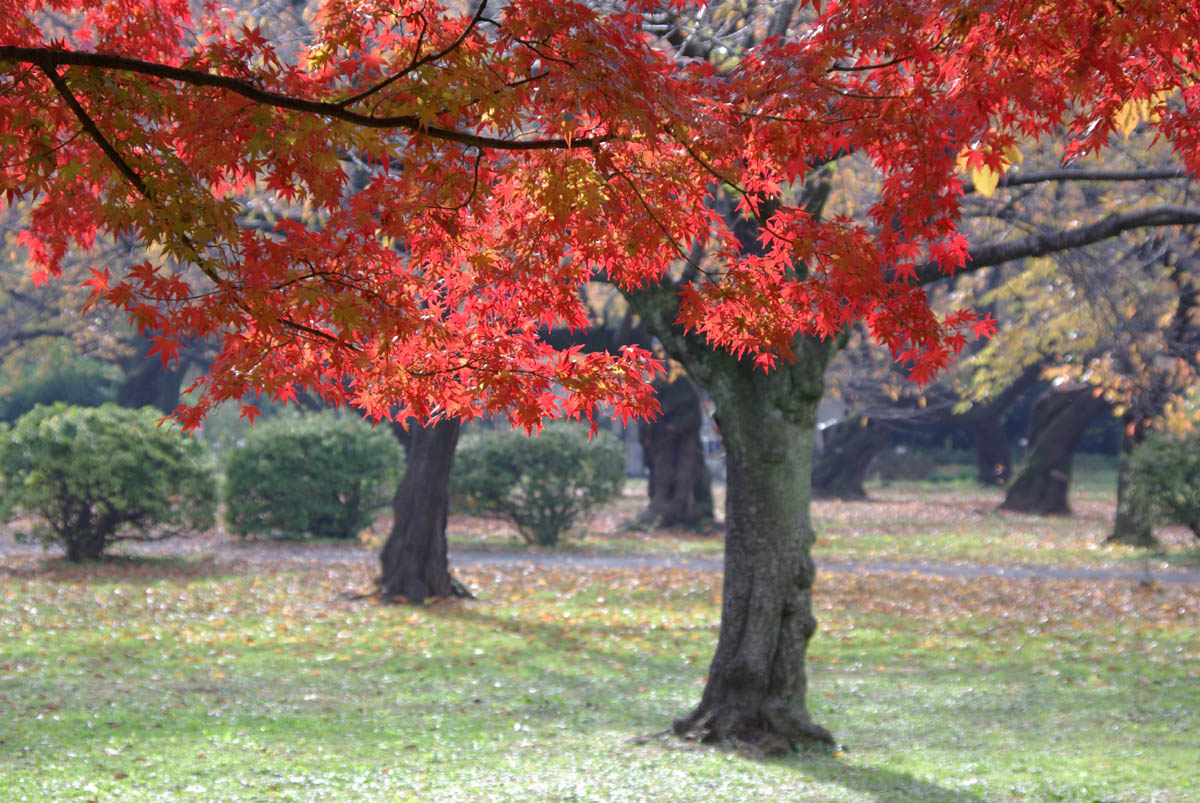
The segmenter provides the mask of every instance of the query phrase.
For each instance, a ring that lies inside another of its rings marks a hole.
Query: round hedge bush
[[[600,431],[589,440],[585,426],[564,422],[551,422],[534,438],[512,430],[491,430],[469,434],[458,445],[451,485],[457,503],[470,512],[504,519],[514,524],[527,543],[553,547],[583,513],[619,494],[624,482],[625,458],[622,446],[613,435]]]
[[[0,438],[0,459],[4,512],[32,515],[37,523],[29,535],[47,544],[62,544],[70,561],[100,558],[108,544],[120,540],[156,540],[178,534],[185,529],[207,529],[213,525],[216,496],[216,482],[209,453],[200,440],[158,424],[162,413],[149,407],[138,410],[107,405],[89,408],[60,405],[38,406],[18,419]]]
[[[329,413],[286,416],[258,423],[238,446],[225,452],[225,477],[226,525],[231,532],[240,536],[259,535],[277,538],[308,538],[351,539],[372,523],[376,511],[390,500],[403,469],[403,449],[386,427],[373,428],[357,417]]]

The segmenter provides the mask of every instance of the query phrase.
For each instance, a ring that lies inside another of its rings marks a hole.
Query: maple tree
[[[676,730],[703,739],[741,738],[774,750],[833,737],[810,720],[805,704],[804,652],[813,630],[808,482],[814,414],[835,335],[859,321],[921,384],[991,322],[969,309],[934,315],[919,282],[1052,247],[1029,241],[972,249],[958,226],[962,166],[982,177],[1003,172],[1017,138],[1059,137],[1067,161],[1103,147],[1132,117],[1159,133],[1193,173],[1200,167],[1196,31],[1200,10],[1195,0],[1008,4],[966,0],[749,4],[736,10],[637,0],[609,7],[525,0],[454,16],[433,0],[331,0],[320,7],[301,53],[210,3],[195,16],[186,0],[134,5],[99,0],[5,1],[0,4],[0,190],[33,206],[22,240],[42,281],[58,273],[66,253],[114,236],[132,236],[161,254],[117,277],[99,266],[88,283],[94,300],[123,309],[168,364],[188,340],[212,342],[218,355],[176,418],[193,428],[215,403],[262,394],[287,402],[303,389],[330,403],[352,405],[373,419],[451,421],[496,412],[529,429],[551,416],[590,417],[602,402],[624,417],[653,413],[649,383],[659,367],[648,352],[631,346],[618,354],[554,348],[538,337],[539,327],[586,322],[578,287],[597,275],[614,284],[716,403],[729,463],[727,557],[721,634],[703,700]],[[879,174],[879,194],[861,218],[820,214],[822,166],[853,152]],[[306,208],[308,218],[282,217],[271,231],[249,224],[242,199],[254,191]],[[1192,215],[1195,211],[1153,207],[1102,221],[1108,227]],[[44,22],[48,13],[70,17],[66,26]]]

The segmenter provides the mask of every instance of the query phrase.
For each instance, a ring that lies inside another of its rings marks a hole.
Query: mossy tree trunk
[[[424,427],[412,424],[406,432],[398,423],[393,425],[394,432],[407,449],[406,471],[393,500],[394,519],[392,529],[381,553],[381,574],[378,580],[378,591],[383,598],[419,604],[429,597],[455,597],[470,596],[465,588],[453,578],[449,570],[446,535],[450,474],[461,425],[456,418]]]
[[[833,735],[813,721],[807,708],[806,651],[816,626],[811,599],[815,568],[811,553],[815,535],[809,515],[814,438],[818,406],[824,390],[824,372],[836,348],[836,342],[797,336],[791,359],[768,372],[709,345],[697,332],[684,332],[676,323],[679,302],[678,285],[668,279],[625,294],[632,308],[667,351],[715,402],[715,417],[726,455],[726,528],[722,608],[717,645],[699,705],[673,724],[677,735],[709,742],[741,741],[773,754],[804,745],[833,745]],[[761,246],[756,225],[724,210],[744,250],[754,252]],[[830,190],[829,182],[812,183],[804,207],[817,216]],[[697,245],[681,282],[691,282],[703,249]]]
[[[1008,489],[1000,509],[1043,515],[1068,515],[1070,511],[1068,499],[1073,455],[1084,432],[1093,420],[1109,407],[1089,386],[1069,385],[1049,390],[1034,406],[1030,423],[1028,455],[1020,471]]]
[[[726,456],[726,530],[722,612],[717,646],[700,704],[673,725],[677,734],[706,741],[738,740],[774,754],[800,745],[833,744],[832,734],[813,722],[807,708],[805,659],[808,642],[816,627],[810,595],[816,569],[810,552],[816,536],[809,515],[814,433],[826,362],[832,349],[830,344],[805,341],[796,361],[766,374],[750,365],[718,354],[704,360],[706,384],[714,400]]]
[[[886,446],[892,431],[891,425],[866,416],[853,415],[822,430],[822,447],[816,452],[812,474],[812,492],[814,497],[850,500],[867,499],[864,483],[868,472],[876,456]]]
[[[798,338],[794,358],[766,374],[752,363],[713,349],[701,338],[672,326],[678,297],[668,285],[629,294],[632,306],[694,380],[708,391],[716,406],[716,419],[726,456],[726,521],[723,596],[718,642],[701,700],[694,710],[674,723],[676,734],[709,742],[737,740],[773,753],[803,745],[834,744],[830,732],[813,722],[807,708],[805,654],[816,625],[810,595],[815,572],[811,551],[815,535],[809,516],[815,423],[825,369],[834,350],[833,342]]]

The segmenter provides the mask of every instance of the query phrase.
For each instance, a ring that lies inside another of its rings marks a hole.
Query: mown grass
[[[679,570],[536,570],[521,567],[460,572],[481,599],[418,609],[339,600],[336,592],[368,585],[369,565],[301,568],[192,559],[124,561],[74,569],[54,560],[12,559],[0,583],[0,801],[114,800],[794,800],[798,801],[1189,800],[1200,798],[1200,706],[1200,601],[1191,587],[999,579],[940,579],[885,575],[828,575],[816,589],[822,627],[811,648],[810,697],[813,714],[848,746],[838,754],[765,758],[658,737],[639,744],[630,737],[660,730],[698,699],[719,616],[719,575]]]
[[[1047,517],[997,511],[1005,492],[1000,488],[980,488],[974,481],[869,483],[866,501],[815,500],[811,513],[818,536],[815,552],[819,560],[846,562],[931,561],[978,565],[1069,566],[1117,569],[1200,568],[1200,544],[1183,527],[1159,527],[1159,549],[1149,550],[1105,543],[1115,511],[1115,468],[1109,460],[1078,459],[1070,497],[1072,515]],[[452,549],[514,552],[541,551],[596,555],[625,554],[718,558],[724,547],[719,527],[700,532],[683,529],[636,532],[625,528],[645,503],[644,481],[633,480],[620,499],[603,508],[551,550],[531,548],[520,539],[515,530],[502,522],[462,516],[452,517],[448,534]],[[723,487],[716,486],[717,510],[723,505]]]

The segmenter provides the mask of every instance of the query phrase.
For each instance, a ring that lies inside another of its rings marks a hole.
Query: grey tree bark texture
[[[670,286],[664,284],[629,294],[631,304],[668,351],[712,397],[726,457],[726,533],[722,607],[718,642],[701,700],[694,710],[673,724],[678,735],[711,743],[734,739],[770,753],[782,753],[800,746],[834,745],[833,734],[813,721],[807,707],[805,651],[817,625],[810,600],[815,571],[811,550],[815,537],[809,514],[814,427],[827,364],[834,350],[833,342],[799,337],[794,348],[795,359],[766,374],[747,360],[740,360],[673,326],[678,296]]]
[[[383,598],[419,604],[429,597],[462,597],[471,595],[449,572],[445,526],[448,514],[450,473],[461,424],[455,419],[442,421],[430,426],[410,425],[407,431],[398,423],[392,424],[396,435],[407,447],[406,471],[393,500],[394,523],[391,532],[381,552],[381,574],[377,582],[378,592]]]

